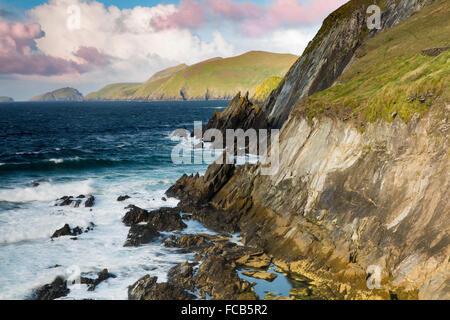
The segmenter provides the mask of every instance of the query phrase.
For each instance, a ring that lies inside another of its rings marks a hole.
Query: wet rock
[[[122,202],[126,200],[131,198],[130,196],[126,195],[122,196],[119,196],[117,199],[118,202]]]
[[[173,284],[167,283],[157,283],[157,277],[151,277],[148,274],[128,288],[128,300],[156,300],[160,301],[165,300],[194,300],[197,298],[195,296],[187,292],[181,288]]]
[[[131,205],[126,208],[130,209],[123,218],[122,220],[125,225],[130,226],[140,223],[145,222],[152,224],[158,231],[177,231],[185,229],[187,226],[182,220],[180,213],[180,209],[176,208],[163,208],[156,210],[150,212],[148,211],[132,205]]]
[[[242,272],[243,275],[257,279],[265,280],[271,282],[277,278],[277,275],[273,273],[257,271],[246,271]]]
[[[253,288],[247,281],[240,279],[235,269],[235,265],[221,256],[210,256],[212,257],[207,257],[199,267],[198,271],[194,278],[195,283],[197,288],[207,293],[215,299],[223,300],[230,299],[239,299],[240,294],[251,293]]]
[[[61,277],[57,277],[51,284],[47,284],[39,288],[34,292],[33,299],[36,300],[52,300],[60,298],[68,295],[70,291],[67,286],[67,281]]]
[[[164,197],[162,197],[161,200],[165,202],[168,200]]]
[[[57,200],[60,202],[55,205],[58,206],[72,206],[76,208],[80,207],[81,203],[84,202],[80,199],[84,199],[87,197],[83,195],[79,195],[78,197],[69,196],[65,196]],[[85,202],[85,207],[93,207],[95,201],[95,197],[91,195],[92,196],[89,196]]]
[[[290,296],[297,299],[307,297],[311,295],[311,289],[310,289],[306,287],[302,287],[298,288],[292,288],[290,291]]]
[[[146,222],[148,220],[149,212],[136,206],[132,205],[129,206],[125,208],[129,210],[122,219],[122,222],[127,226],[131,226],[142,222]]]
[[[127,239],[123,247],[135,247],[152,242],[154,240],[160,236],[160,234],[150,223],[145,225],[133,225],[130,229]]]
[[[165,246],[169,247],[186,249],[185,251],[189,252],[200,251],[204,250],[209,247],[214,246],[215,245],[204,236],[188,234],[184,234],[178,237],[172,234],[169,239],[164,242]]]
[[[193,279],[194,271],[193,266],[196,264],[191,264],[187,262],[179,264],[169,270],[168,275],[168,282],[190,291],[193,292],[195,291],[194,281]]]
[[[65,224],[62,228],[55,231],[51,237],[51,239],[60,237],[65,236],[75,236],[79,235],[83,233],[83,231],[80,227],[76,227],[72,229],[68,224]]]
[[[88,291],[94,291],[97,286],[102,282],[110,278],[116,278],[116,275],[112,274],[108,272],[108,269],[103,269],[101,272],[97,273],[97,278],[93,279],[85,277],[81,277],[81,282],[82,284],[86,284],[90,287],[88,287]]]
[[[184,229],[188,226],[182,221],[180,214],[180,209],[174,208],[162,208],[154,211],[151,211],[148,215],[147,221],[153,225],[158,231],[179,231]]]
[[[175,197],[187,203],[190,203],[194,206],[208,202],[211,198],[230,178],[234,172],[235,166],[226,164],[225,165],[213,163],[208,168],[204,176],[194,175],[188,176],[185,174],[165,193],[170,197]]]
[[[95,201],[95,197],[91,195],[92,196],[89,196],[85,203],[85,207],[90,208],[94,206]]]
[[[271,262],[271,258],[267,255],[264,253],[260,255],[254,255],[248,254],[242,257],[236,261],[237,264],[248,268],[265,269],[269,267]]]

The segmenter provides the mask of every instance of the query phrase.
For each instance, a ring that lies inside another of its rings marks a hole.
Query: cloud
[[[154,27],[154,22],[159,20],[170,26],[171,20],[167,17],[177,12],[177,7],[173,5],[158,5],[151,7],[142,7],[138,6],[131,9],[120,9],[114,6],[106,7],[101,3],[95,1],[65,0],[53,0],[48,3],[34,8],[28,12],[31,20],[39,23],[45,32],[45,36],[35,40],[38,49],[49,55],[92,65],[103,68],[93,69],[89,74],[89,81],[98,77],[98,82],[133,81],[143,81],[149,78],[153,73],[174,65],[181,63],[193,64],[214,56],[229,56],[234,54],[234,47],[227,42],[220,32],[208,31],[211,35],[208,41],[202,40],[199,36],[192,33],[189,29],[194,24],[188,24],[184,28],[180,22],[176,28],[164,28],[160,30]],[[79,9],[80,15],[80,29],[67,29],[67,20],[71,17],[66,8],[76,5]],[[189,2],[182,2],[180,6],[184,10],[180,17],[192,17],[194,13],[188,10]],[[96,48],[97,52],[92,49],[88,50],[84,48]],[[108,63],[104,64],[106,58]]]
[[[78,62],[44,54],[37,49],[36,44],[36,40],[44,37],[45,35],[39,24],[35,23],[26,24],[18,22],[0,21],[0,74],[42,75],[47,76],[67,74],[77,74],[87,72],[94,66],[105,65],[107,62],[105,57],[95,48],[83,47],[79,48],[76,55],[84,61]]]
[[[291,0],[276,0],[268,5],[249,2],[237,2],[234,0],[186,0],[181,2],[174,12],[164,17],[157,17],[151,24],[157,29],[167,29],[186,28],[197,29],[209,22],[220,20],[228,20],[238,24],[240,32],[252,36],[261,36],[266,33],[275,31],[280,28],[288,26],[299,26],[319,23],[325,16],[349,0],[311,0],[307,1]]]
[[[165,16],[158,16],[153,19],[151,23],[153,27],[159,30],[169,29],[176,28],[185,28],[194,29],[199,27],[203,25],[204,21],[204,15],[203,8],[202,4],[196,1],[192,0],[182,0],[177,11]]]

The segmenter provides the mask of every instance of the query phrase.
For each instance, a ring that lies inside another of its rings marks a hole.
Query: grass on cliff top
[[[337,81],[333,87],[313,95],[301,103],[302,107],[310,119],[325,113],[333,113],[345,119],[354,118],[372,122],[381,119],[392,121],[395,115],[400,117],[403,121],[408,122],[415,113],[422,114],[432,107],[441,106],[450,101],[449,85],[450,81],[450,51],[448,50],[435,57],[425,55],[420,52],[429,48],[450,46],[450,25],[449,21],[450,13],[450,2],[445,0],[438,0],[433,4],[423,9],[402,23],[386,31],[382,32],[372,39],[366,40],[356,54],[359,58]]]
[[[282,77],[273,76],[275,77],[270,77],[262,81],[255,90],[255,91],[252,97],[252,100],[256,102],[262,102],[266,100],[272,91],[276,89],[281,81],[282,81]]]

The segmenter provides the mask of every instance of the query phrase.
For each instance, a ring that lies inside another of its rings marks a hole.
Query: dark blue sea
[[[119,276],[90,294],[85,288],[72,288],[68,298],[127,299],[127,287],[140,277],[148,273],[158,276],[163,282],[168,269],[175,263],[184,261],[186,257],[175,253],[158,243],[140,248],[123,248],[128,230],[121,222],[125,206],[133,204],[149,210],[165,206],[175,206],[178,202],[174,199],[162,200],[165,191],[184,173],[204,172],[206,165],[174,165],[171,159],[172,148],[181,142],[170,136],[173,131],[182,127],[192,130],[195,121],[207,121],[215,111],[226,106],[228,101],[204,101],[200,102],[88,102],[76,103],[42,102],[0,104],[0,299],[25,299],[35,287],[51,282],[56,275],[76,272],[95,272],[105,267]],[[87,227],[91,221],[96,225],[94,231],[83,235],[74,241],[66,237],[50,241],[49,237],[66,223],[72,226]],[[64,196],[75,196],[93,194],[97,200],[93,209],[55,206],[55,200]],[[191,223],[185,232],[207,231],[199,224]],[[124,202],[115,201],[119,195],[128,195],[132,198]]]

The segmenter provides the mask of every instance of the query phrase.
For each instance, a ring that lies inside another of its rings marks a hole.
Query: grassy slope
[[[140,84],[138,83],[120,83],[116,84],[112,84],[107,86],[97,91],[89,94],[85,97],[88,99],[98,100],[103,99],[109,99],[113,100],[118,99],[126,99],[132,97],[138,88]]]
[[[109,86],[87,96],[87,99],[181,99],[180,91],[182,90],[188,99],[204,99],[208,91],[210,98],[227,98],[232,97],[239,91],[248,91],[252,94],[261,81],[272,76],[283,76],[298,57],[290,54],[277,54],[258,51],[254,51],[235,57],[223,59],[211,59],[186,68],[173,74],[163,72],[167,77],[158,76],[156,81],[153,77],[146,82],[140,85],[131,84],[122,88],[117,85]]]
[[[262,81],[255,90],[253,95],[251,99],[256,102],[264,102],[273,90],[277,88],[282,79],[281,77],[273,76],[275,77],[270,77]]]
[[[393,120],[393,115],[397,115],[404,121],[409,121],[414,113],[422,114],[432,106],[442,106],[450,100],[449,84],[450,80],[450,51],[446,51],[435,57],[423,55],[421,51],[428,48],[449,46],[450,25],[447,20],[450,15],[450,2],[443,0],[437,0],[434,4],[422,10],[404,22],[391,29],[386,31],[371,39],[366,41],[357,53],[359,59],[338,79],[337,84],[326,90],[316,94],[301,102],[300,110],[312,118],[325,112],[339,115],[345,118],[357,118],[364,121],[375,121],[382,118],[389,121]]]
[[[57,100],[61,101],[62,100],[83,99],[83,97],[81,93],[77,90],[73,88],[62,88],[57,90],[43,94],[44,95],[37,96],[31,99],[31,101],[48,101]]]

